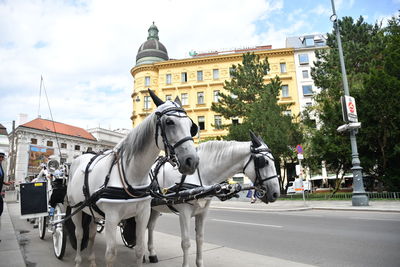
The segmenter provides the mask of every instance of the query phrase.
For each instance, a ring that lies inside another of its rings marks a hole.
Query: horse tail
[[[83,212],[81,212],[82,216],[83,240],[82,238],[81,247],[81,251],[82,251],[87,247],[89,238],[89,225],[91,221],[91,216]],[[78,249],[77,248],[77,242],[75,234],[75,226],[71,218],[69,218],[69,219],[65,221],[64,225],[67,231],[69,237],[70,243],[74,250]],[[71,207],[67,205],[66,216],[68,216],[71,214]]]

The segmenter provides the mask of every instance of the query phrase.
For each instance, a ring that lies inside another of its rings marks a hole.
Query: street
[[[276,259],[276,266],[285,266],[284,262],[278,265],[279,260],[284,260],[317,266],[398,266],[400,245],[400,214],[387,212],[339,211],[328,211],[318,210],[283,212],[263,212],[228,210],[210,210],[206,225],[205,238],[205,266],[214,266],[211,251],[218,254],[218,249],[225,248],[232,249],[232,257],[250,257],[255,256]],[[73,266],[73,260],[75,253],[68,243],[65,258],[61,261],[57,260],[53,254],[51,236],[49,232],[44,240],[40,240],[36,229],[25,220],[19,219],[19,208],[17,203],[8,203],[10,215],[16,230],[19,234],[19,241],[28,267],[39,266]],[[154,265],[146,264],[148,266],[163,266],[163,260],[174,258],[178,267],[181,260],[179,221],[175,214],[165,214],[158,221],[155,243],[160,262]],[[117,232],[118,254],[115,266],[126,266],[132,262],[133,250],[125,248]],[[104,257],[105,247],[104,234],[98,234],[96,238],[96,250],[97,262],[99,266],[104,266]],[[192,242],[191,253],[195,251],[195,242]],[[242,266],[256,266],[249,261],[248,265]],[[88,263],[85,256],[84,267]],[[194,237],[194,230],[192,230],[192,240]],[[193,260],[190,266],[194,266]]]

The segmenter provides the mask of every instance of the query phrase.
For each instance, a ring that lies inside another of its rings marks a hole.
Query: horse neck
[[[128,181],[131,185],[144,185],[148,183],[148,174],[151,167],[160,152],[160,151],[155,142],[155,115],[153,114],[149,116],[140,124],[132,130],[121,144],[119,150],[122,154],[126,177]]]
[[[209,150],[204,151],[200,148],[198,153],[200,158],[200,165],[199,167],[201,178],[204,184],[209,185],[222,182],[237,173],[241,173],[243,170],[243,168],[248,160],[250,155],[250,142],[220,141],[220,147]]]

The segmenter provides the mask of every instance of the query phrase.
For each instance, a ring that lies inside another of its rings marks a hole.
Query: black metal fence
[[[337,193],[333,195],[330,193],[305,193],[305,198],[311,200],[341,200],[352,199],[352,193]],[[367,195],[369,199],[374,200],[380,199],[395,200],[400,200],[400,192],[366,192]],[[281,195],[280,199],[302,199],[304,195],[300,194],[293,194],[289,195]]]

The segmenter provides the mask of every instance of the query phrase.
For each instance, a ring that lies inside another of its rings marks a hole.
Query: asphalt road
[[[226,210],[211,210],[208,216],[205,233],[205,242],[211,243],[253,253],[319,266],[358,266],[362,267],[373,266],[399,266],[400,258],[400,213],[328,211],[270,212],[266,213]],[[160,218],[156,228],[158,231],[170,234],[179,235],[179,224],[175,215],[167,214]],[[194,240],[194,230],[192,230],[192,237]]]
[[[246,252],[277,258],[317,266],[383,266],[399,266],[400,258],[400,213],[349,211],[319,211],[315,210],[294,212],[264,212],[225,210],[211,210],[206,223],[205,242]],[[25,220],[19,219],[19,209],[18,204],[9,204],[9,212],[18,235],[19,241],[28,267],[67,266],[73,266],[75,253],[68,243],[64,261],[57,260],[53,255],[52,248],[51,234],[47,233],[45,240],[40,240],[36,229]],[[177,216],[173,214],[165,214],[159,219],[156,231],[180,237],[179,222]],[[123,245],[121,240],[117,238],[118,248],[118,262],[115,266],[128,266],[132,261],[133,251]],[[104,259],[105,245],[104,234],[99,234],[96,238],[96,255],[98,266],[105,266]],[[166,246],[159,243],[158,254],[166,254]],[[176,255],[181,255],[180,250],[174,248]],[[84,266],[88,265],[88,261],[84,259]],[[194,230],[192,230],[192,239],[194,239]],[[194,241],[191,246],[196,246]],[[179,243],[175,242],[177,248]],[[157,249],[157,239],[155,244]]]

